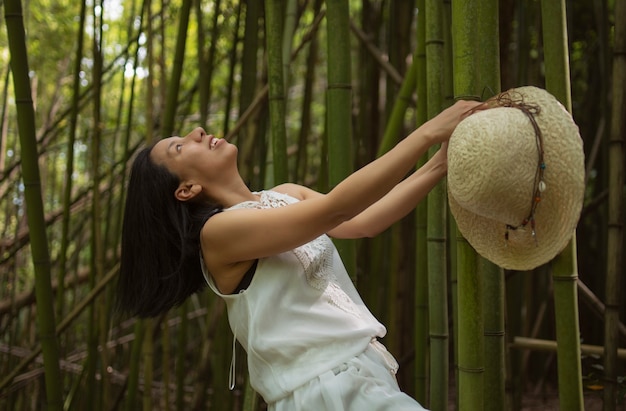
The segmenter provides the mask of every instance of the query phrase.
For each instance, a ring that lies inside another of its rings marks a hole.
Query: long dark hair
[[[151,146],[140,151],[133,163],[128,185],[122,231],[121,263],[116,296],[116,307],[118,314],[142,317],[155,317],[180,304],[188,297],[206,286],[200,266],[199,241],[200,230],[209,217],[220,211],[221,207],[199,200],[193,200],[182,202],[175,198],[174,194],[180,182],[179,178],[164,167],[153,162],[150,157]]]

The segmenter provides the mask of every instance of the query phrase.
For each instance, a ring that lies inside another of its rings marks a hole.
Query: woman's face
[[[184,137],[175,136],[164,139],[155,144],[151,152],[151,158],[157,164],[165,166],[169,171],[178,176],[182,183],[189,181],[195,184],[203,184],[209,182],[228,166],[236,165],[236,147],[225,140],[216,138],[212,135],[208,135],[202,128],[198,127]]]

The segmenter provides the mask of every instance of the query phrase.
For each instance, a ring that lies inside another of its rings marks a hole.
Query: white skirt
[[[268,411],[376,411],[391,410],[396,411],[425,410],[418,402],[400,390],[395,375],[397,364],[384,346],[377,341],[373,341],[364,352],[345,363],[315,378],[298,388],[289,395],[268,406]]]

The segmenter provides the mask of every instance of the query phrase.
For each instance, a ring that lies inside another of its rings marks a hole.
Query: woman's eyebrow
[[[171,148],[176,144],[177,144],[177,139],[172,139],[172,141],[168,144],[166,153],[171,156],[172,154]]]

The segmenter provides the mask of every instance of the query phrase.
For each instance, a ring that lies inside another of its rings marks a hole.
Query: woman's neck
[[[241,178],[236,181],[233,181],[228,184],[221,186],[218,192],[214,193],[216,201],[225,208],[247,201],[254,201],[258,200],[259,196],[251,192],[247,185],[243,181]]]

